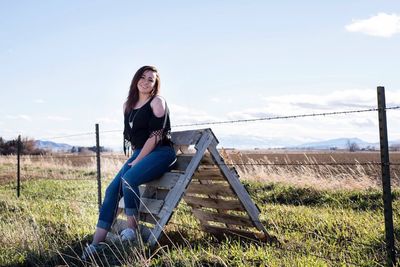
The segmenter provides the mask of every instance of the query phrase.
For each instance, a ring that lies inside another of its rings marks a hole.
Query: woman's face
[[[156,74],[155,72],[150,70],[146,70],[142,75],[138,82],[137,86],[140,93],[145,94],[150,94],[152,91],[155,85],[156,81]]]

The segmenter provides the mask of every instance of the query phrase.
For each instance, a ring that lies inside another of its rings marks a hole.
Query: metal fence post
[[[97,176],[98,194],[98,201],[99,209],[101,208],[102,198],[101,181],[101,177],[100,158],[100,153],[99,134],[99,124],[95,124],[96,136],[96,149],[97,167]]]
[[[385,96],[385,92],[384,87],[380,86],[377,88],[378,110],[379,121],[380,143],[381,165],[382,176],[383,194],[384,211],[386,244],[387,254],[387,266],[395,266],[395,254],[394,233],[393,220],[392,203],[391,180],[390,181],[389,151],[387,129],[386,109]]]
[[[21,137],[19,134],[17,141],[17,196],[19,199],[20,195],[20,162],[21,144]]]

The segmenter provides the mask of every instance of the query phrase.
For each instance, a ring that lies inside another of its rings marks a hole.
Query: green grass
[[[219,241],[193,228],[199,228],[196,220],[191,216],[189,207],[181,203],[171,219],[175,224],[168,225],[167,234],[174,242],[157,251],[151,251],[144,247],[129,247],[113,246],[105,251],[105,255],[97,259],[97,265],[150,266],[353,266],[381,266],[385,264],[383,210],[380,190],[348,191],[323,191],[310,188],[298,188],[285,185],[245,182],[246,188],[261,211],[261,219],[268,230],[278,241],[270,244],[232,238]],[[93,180],[70,181],[66,180],[34,180],[24,182],[21,191],[21,197],[17,200],[14,183],[0,186],[0,260],[0,266],[52,266],[60,264],[78,266],[83,265],[76,257],[81,254],[81,246],[91,240],[97,218],[97,183]],[[399,224],[399,191],[394,193],[394,213],[396,233],[400,233]]]

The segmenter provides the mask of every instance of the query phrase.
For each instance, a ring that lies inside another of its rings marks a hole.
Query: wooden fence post
[[[97,167],[97,176],[98,194],[98,203],[99,209],[100,211],[102,201],[102,197],[101,182],[101,176],[100,157],[100,153],[99,134],[99,124],[95,124],[96,136],[96,149]]]
[[[19,134],[17,141],[17,196],[19,199],[20,195],[20,162],[21,144],[21,137]]]
[[[387,266],[395,266],[395,254],[394,233],[393,220],[392,203],[392,199],[390,171],[389,151],[387,129],[386,109],[385,96],[385,92],[384,87],[380,86],[377,89],[378,109],[379,121],[380,143],[381,165],[382,174],[383,196],[384,209],[385,229],[386,244],[387,254]]]

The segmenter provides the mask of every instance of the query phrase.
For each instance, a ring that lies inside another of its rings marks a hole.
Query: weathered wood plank
[[[209,233],[215,236],[215,237],[223,239],[225,235],[229,235],[237,237],[243,237],[247,238],[260,240],[265,241],[267,240],[267,236],[262,232],[257,233],[243,230],[235,229],[229,229],[221,227],[208,225],[203,225],[201,226],[204,231]]]
[[[191,152],[189,149],[189,145],[178,145],[174,144],[173,147],[174,145],[174,149],[177,155],[178,154],[188,154],[193,153],[193,151]]]
[[[141,201],[139,211],[145,213],[158,214],[160,210],[164,203],[164,201],[163,200],[151,199],[145,198],[141,198],[140,201]]]
[[[172,170],[178,171],[182,171],[184,172],[187,168],[191,161],[194,155],[192,154],[179,154],[181,155],[177,155],[177,160],[173,167],[172,166]]]
[[[205,130],[201,136],[198,142],[195,147],[197,152],[187,167],[185,173],[178,181],[176,186],[172,189],[168,195],[165,200],[165,204],[159,214],[160,219],[155,227],[152,232],[148,241],[149,245],[152,246],[157,242],[165,225],[169,220],[172,215],[173,211],[181,199],[185,190],[190,182],[192,178],[193,174],[198,167],[201,159],[210,144],[213,140],[213,136],[210,134],[210,130]]]
[[[167,172],[159,179],[146,183],[146,187],[150,187],[161,188],[170,189],[174,187],[181,174],[179,173]]]
[[[152,214],[140,212],[139,215],[139,221],[145,222],[153,224],[156,224],[159,219],[158,215],[154,214]]]
[[[225,185],[217,184],[208,185],[206,184],[190,184],[186,191],[187,194],[195,194],[212,195],[230,197],[236,197],[236,195],[230,187]]]
[[[160,200],[165,200],[166,197],[170,190],[168,189],[159,188],[151,187],[147,187],[143,194],[140,196],[143,198],[148,198]]]
[[[187,130],[189,131],[184,131],[172,132],[171,134],[171,138],[172,142],[176,145],[192,145],[196,144],[199,140],[203,132],[202,130]]]
[[[219,169],[206,169],[204,170],[197,170],[194,175],[193,177],[194,179],[203,180],[210,180],[223,181],[227,180],[225,178]]]
[[[185,195],[184,198],[185,202],[190,206],[194,208],[212,208],[226,210],[241,211],[245,211],[245,210],[242,205],[238,200],[229,200],[210,198],[202,198],[198,197],[188,196]]]
[[[210,154],[207,152],[203,157],[200,163],[200,164],[204,164],[204,166],[208,166],[213,165],[215,164]]]
[[[238,216],[224,213],[218,213],[196,209],[192,209],[193,215],[197,218],[202,221],[211,221],[229,224],[230,225],[237,225],[241,226],[254,227],[252,221],[248,218],[242,216]]]
[[[222,158],[219,154],[216,148],[216,143],[209,145],[208,149],[215,161],[219,166],[224,175],[227,179],[233,190],[236,192],[237,196],[245,208],[257,229],[261,230],[265,235],[269,235],[268,234],[265,228],[259,220],[259,211],[251,199],[248,193],[244,187],[241,183],[236,173],[229,169]]]

